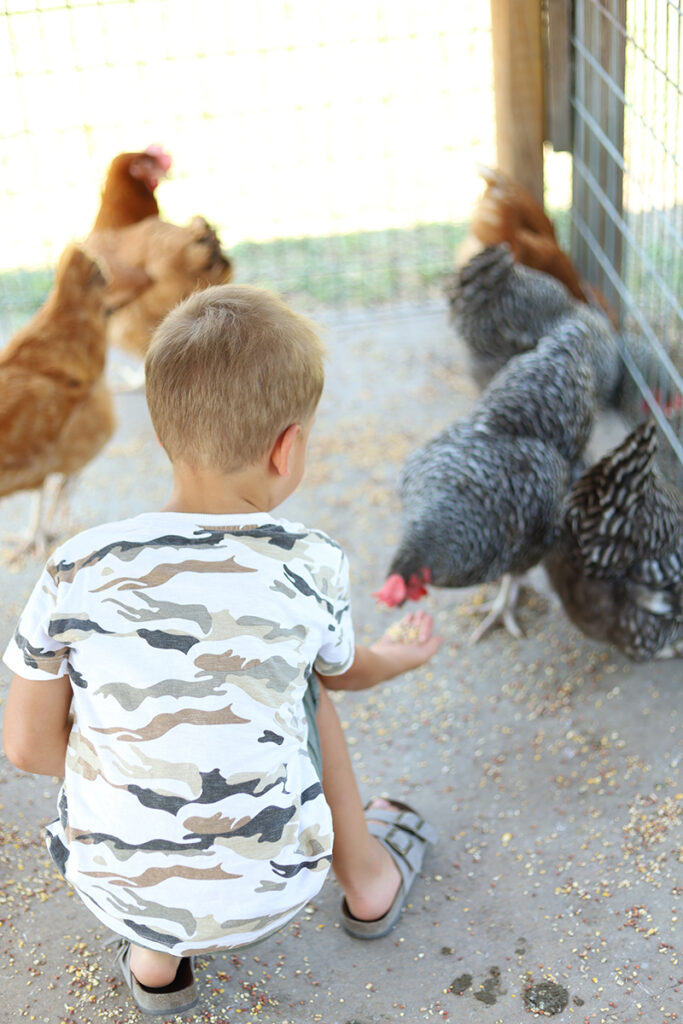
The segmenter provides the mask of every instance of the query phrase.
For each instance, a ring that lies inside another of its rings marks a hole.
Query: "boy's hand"
[[[364,690],[391,679],[423,664],[435,654],[442,642],[442,638],[433,634],[433,617],[424,612],[418,612],[406,616],[387,630],[383,636],[369,647],[356,646],[353,665],[345,672],[335,676],[318,675],[324,685],[330,690]]]
[[[370,646],[371,651],[382,658],[392,669],[392,676],[410,670],[423,664],[433,656],[441,645],[443,638],[433,634],[433,617],[421,611],[416,613],[407,615],[389,628],[381,638]]]

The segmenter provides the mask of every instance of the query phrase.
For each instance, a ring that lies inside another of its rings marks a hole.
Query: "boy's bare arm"
[[[66,750],[72,723],[69,713],[72,695],[71,683],[68,676],[49,681],[30,680],[14,675],[6,704],[3,725],[3,745],[7,757],[15,766],[26,772],[64,777]]]
[[[344,673],[334,676],[320,676],[321,681],[329,690],[363,690],[393,678],[402,673],[418,667],[430,659],[442,644],[442,638],[433,634],[433,618],[423,612],[407,616],[389,630],[377,641],[369,647],[356,647],[353,665]]]

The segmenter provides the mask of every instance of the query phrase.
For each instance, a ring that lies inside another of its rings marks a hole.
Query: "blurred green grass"
[[[230,251],[235,263],[235,279],[245,283],[251,283],[273,288],[293,302],[329,308],[380,306],[393,303],[419,301],[439,295],[443,278],[451,269],[456,248],[465,237],[467,224],[421,224],[411,229],[389,229],[316,238],[282,239],[269,243],[240,243]]]
[[[445,279],[452,269],[455,253],[467,234],[468,224],[463,222],[421,224],[410,227],[321,236],[282,238],[264,242],[242,241],[228,249],[234,264],[236,282],[254,284],[275,290],[298,308],[312,312],[321,309],[379,308],[404,303],[418,303],[442,297]],[[42,305],[53,281],[53,267],[29,270],[20,268],[0,273],[0,321],[4,341]],[[680,282],[680,252],[663,251],[656,234],[644,248],[649,261],[668,279],[662,264],[667,262],[668,278]],[[647,296],[651,282],[640,261],[631,259],[625,267],[627,283],[637,298]],[[569,210],[550,210],[560,244],[569,250],[570,216]],[[668,265],[672,260],[676,265],[674,273]],[[633,217],[636,224],[646,216]],[[647,232],[639,230],[640,236],[647,238]]]
[[[467,233],[467,223],[456,224],[426,224],[407,229],[390,229],[320,237],[284,238],[266,242],[244,241],[230,248],[229,255],[234,262],[236,282],[254,284],[273,289],[298,307],[312,311],[325,308],[379,307],[394,303],[417,302],[440,296],[444,279],[452,267],[455,250]],[[53,267],[33,270],[19,269],[0,273],[0,311],[4,341],[42,305],[53,281]]]
[[[54,272],[52,267],[30,270],[20,269],[0,273],[0,325],[3,343],[42,305],[53,281]]]

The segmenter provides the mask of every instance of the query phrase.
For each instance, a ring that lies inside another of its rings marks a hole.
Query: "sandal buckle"
[[[413,844],[413,839],[405,830],[393,825],[384,838],[398,854],[404,857],[408,854]]]
[[[402,811],[396,820],[396,824],[418,835],[419,835],[423,827],[426,823],[424,818],[420,815],[413,811]]]

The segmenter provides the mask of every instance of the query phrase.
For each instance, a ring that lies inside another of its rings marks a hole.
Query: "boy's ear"
[[[283,431],[278,437],[271,452],[271,465],[279,476],[288,477],[290,472],[289,463],[291,450],[296,439],[301,430],[300,424],[292,424]]]

